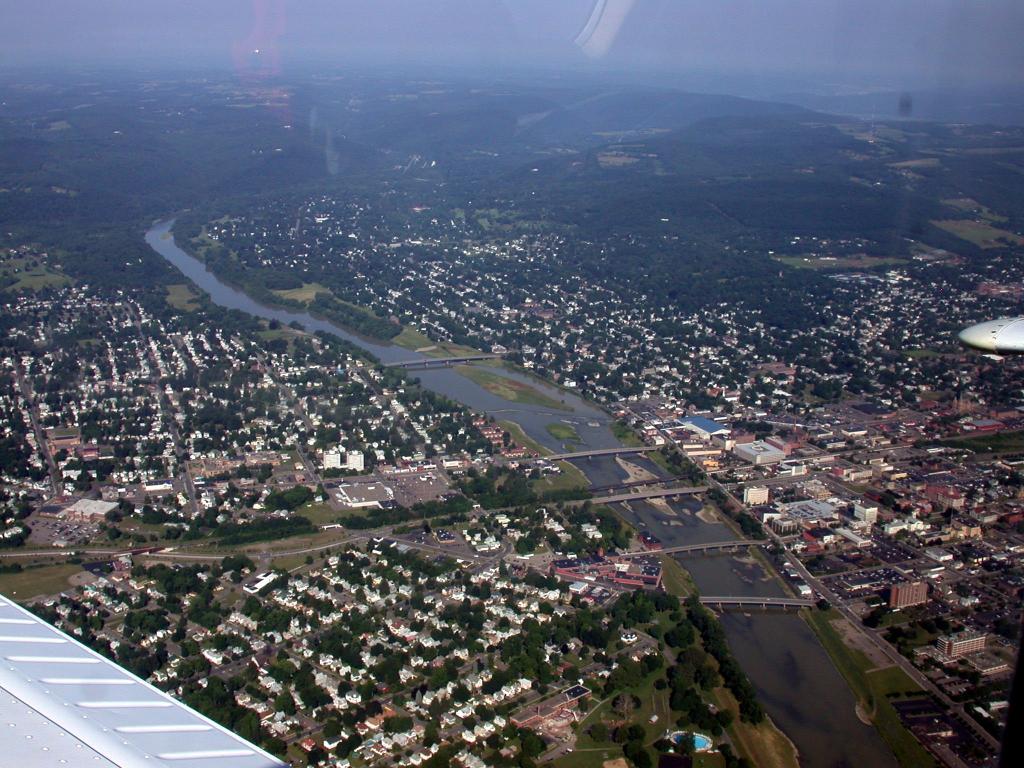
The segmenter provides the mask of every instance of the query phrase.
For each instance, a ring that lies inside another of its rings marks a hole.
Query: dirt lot
[[[891,660],[873,643],[860,633],[855,630],[846,619],[840,618],[832,621],[831,623],[847,645],[861,652],[870,659],[875,668],[882,668],[892,666]]]

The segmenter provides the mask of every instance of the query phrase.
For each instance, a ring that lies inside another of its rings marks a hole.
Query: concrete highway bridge
[[[686,495],[694,495],[708,491],[708,487],[676,487],[610,495],[592,498],[592,502],[596,504],[606,504],[619,502],[638,501],[660,498],[667,498]]]
[[[702,596],[698,599],[702,605],[721,609],[730,608],[775,608],[796,609],[815,606],[815,601],[811,599],[782,597],[732,596]]]
[[[665,554],[693,554],[737,551],[753,546],[768,546],[770,541],[736,540],[699,544],[683,545],[653,550],[648,550],[624,553],[616,556],[630,558],[634,557],[655,556]]]
[[[657,451],[659,447],[643,445],[642,446],[596,449],[557,454],[553,454],[541,457],[538,461],[542,460],[547,461],[555,461],[594,457],[595,456],[615,456]]]
[[[591,486],[589,490],[593,493],[608,491],[619,491],[627,489],[651,486],[666,485],[675,481],[675,478],[656,478],[654,479],[615,483],[597,486]]]
[[[462,363],[477,361],[497,359],[501,359],[504,355],[493,353],[480,353],[478,354],[452,357],[434,358],[425,358],[413,360],[408,360],[392,362],[383,364],[383,367],[421,368],[446,367]]]

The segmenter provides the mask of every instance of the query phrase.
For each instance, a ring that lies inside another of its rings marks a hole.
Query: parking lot
[[[32,531],[29,541],[33,544],[48,546],[66,546],[86,543],[94,537],[98,531],[97,525],[90,523],[78,523],[36,514],[29,518],[27,522]]]

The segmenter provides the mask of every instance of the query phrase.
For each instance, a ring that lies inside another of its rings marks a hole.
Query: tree
[[[275,698],[274,705],[276,710],[281,711],[290,716],[296,714],[297,709],[294,699],[289,691],[285,690]]]
[[[613,710],[624,719],[628,720],[635,710],[636,706],[635,698],[630,694],[620,694],[613,702]]]
[[[532,758],[536,757],[543,753],[545,746],[544,741],[533,731],[529,729],[520,729],[520,735],[521,751],[526,756]]]

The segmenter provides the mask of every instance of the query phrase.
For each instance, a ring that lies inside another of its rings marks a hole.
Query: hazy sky
[[[598,0],[3,0],[0,22],[0,64],[51,62],[61,64],[117,58],[248,66],[258,57],[284,69],[306,59],[349,61],[361,58],[406,62],[427,59],[480,66],[555,65],[579,70],[692,71],[794,75],[854,81],[883,79],[891,84],[941,85],[983,81],[1019,82],[1024,71],[1024,2],[1020,0],[606,0],[606,22],[584,50],[575,42]]]

